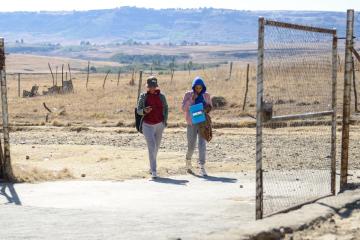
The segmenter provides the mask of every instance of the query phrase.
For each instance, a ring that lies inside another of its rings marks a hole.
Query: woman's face
[[[194,88],[196,93],[198,94],[201,93],[201,92],[203,88],[201,85],[196,85]]]

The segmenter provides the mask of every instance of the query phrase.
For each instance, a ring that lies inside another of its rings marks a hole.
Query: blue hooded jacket
[[[198,96],[195,100],[195,104],[203,103],[204,107],[206,103],[204,98],[203,95],[206,91],[206,86],[203,79],[200,77],[196,77],[193,81],[192,85],[192,89],[195,93],[195,87],[196,85],[200,85],[202,86],[202,90]]]

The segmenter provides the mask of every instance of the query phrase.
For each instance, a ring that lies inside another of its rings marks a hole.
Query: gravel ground
[[[360,239],[360,201],[356,202],[356,203],[349,205],[337,212],[333,217],[321,222],[315,224],[305,230],[292,233],[285,236],[284,240],[310,240],[314,239],[323,240],[355,240]]]

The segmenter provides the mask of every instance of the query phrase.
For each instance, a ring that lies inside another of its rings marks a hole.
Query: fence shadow
[[[16,191],[14,187],[14,184],[8,183],[1,183],[0,181],[0,198],[4,197],[7,201],[6,205],[7,204],[9,204],[22,205],[22,204]]]
[[[343,208],[339,209],[324,203],[320,202],[318,202],[318,204],[332,209],[336,214],[342,218],[346,218],[350,217],[353,211],[360,209],[360,203],[358,199],[357,201],[350,203],[346,204]]]

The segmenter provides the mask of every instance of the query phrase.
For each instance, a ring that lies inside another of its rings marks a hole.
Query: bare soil
[[[360,217],[360,201],[357,202],[346,207],[337,212],[332,218],[316,223],[310,227],[302,231],[298,231],[291,234],[286,235],[284,239],[287,240],[310,240],[314,239],[329,240],[335,239],[333,240],[355,240],[360,239],[360,223],[359,225]]]
[[[146,144],[143,135],[139,134],[132,128],[99,127],[81,128],[41,126],[39,127],[14,127],[11,134],[12,160],[16,170],[21,169],[21,176],[30,171],[32,176],[36,176],[33,171],[40,173],[44,171],[56,173],[52,176],[48,174],[44,177],[18,177],[25,181],[37,181],[67,178],[101,180],[108,179],[118,180],[148,177],[149,168]],[[330,153],[318,146],[323,145],[322,139],[327,141],[325,145],[329,146],[327,138],[328,127],[324,126],[298,127],[278,129],[265,129],[273,145],[265,150],[265,170],[271,172],[287,170],[295,171],[312,169],[317,170],[329,169],[326,156]],[[246,172],[255,170],[255,128],[222,128],[214,130],[214,137],[207,147],[208,172]],[[158,160],[159,174],[163,176],[185,174],[184,162],[187,145],[185,128],[169,128],[165,130]],[[358,126],[354,126],[351,137],[353,138],[350,155],[355,157],[359,155],[359,147],[355,143],[360,141],[360,133]],[[314,161],[309,157],[319,153],[323,154],[323,160]],[[360,163],[352,158],[350,164],[355,169],[360,169]],[[196,166],[197,152],[195,152],[192,165]],[[359,176],[353,176],[355,180]],[[304,159],[299,162],[300,157]],[[299,147],[293,145],[297,143]]]

